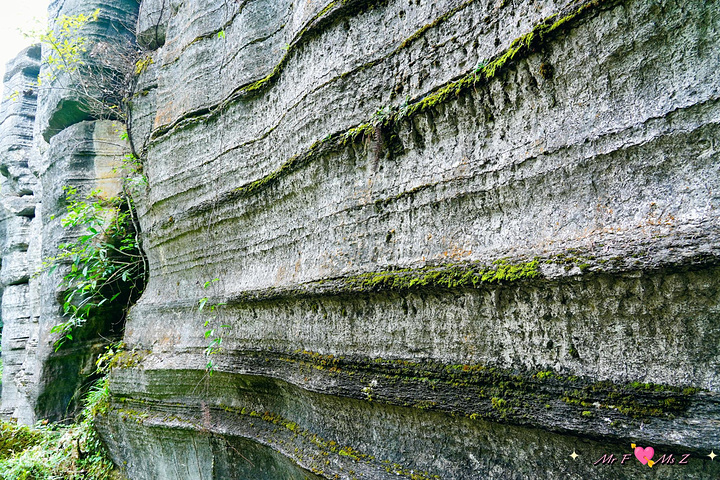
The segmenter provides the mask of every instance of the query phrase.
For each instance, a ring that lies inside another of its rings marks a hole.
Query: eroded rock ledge
[[[720,12],[711,2],[662,0],[410,1],[403,0],[187,2],[143,0],[137,16],[137,41],[146,49],[132,101],[130,131],[149,183],[135,197],[150,274],[146,290],[129,315],[123,338],[128,351],[114,360],[109,409],[99,425],[115,460],[131,479],[326,478],[708,478],[720,475],[720,465],[706,456],[720,444],[720,230],[719,226]],[[64,99],[51,97],[40,126],[57,155],[72,162],[71,139],[111,128],[101,122],[71,122],[58,133],[51,128]],[[630,443],[654,446],[659,455],[690,456],[684,465],[593,465],[602,455],[630,453]],[[110,14],[135,19],[131,1]],[[58,185],[46,174],[41,187],[57,197]],[[220,338],[222,350],[207,352],[211,341]],[[58,234],[49,220],[42,237]]]
[[[518,478],[541,475],[593,478],[642,478],[650,472],[632,467],[609,472],[591,464],[606,452],[625,452],[631,442],[656,445],[657,451],[691,452],[687,478],[702,478],[717,470],[706,454],[717,444],[719,339],[717,188],[718,75],[712,53],[720,17],[700,2],[593,1],[589,2],[387,2],[274,4],[271,16],[260,1],[207,10],[182,7],[168,14],[148,3],[162,26],[164,46],[155,41],[154,64],[140,79],[135,137],[142,138],[149,184],[139,211],[151,273],[147,291],[131,312],[125,337],[132,359],[112,374],[113,409],[103,427],[113,450],[133,477],[214,478],[239,477],[338,478]],[[223,351],[213,357],[215,375],[206,377],[207,320],[221,332]],[[137,451],[144,436],[174,437],[153,452],[153,466]],[[197,307],[202,298],[221,307],[212,314]],[[583,449],[580,463],[568,458],[573,449]],[[651,475],[677,475],[666,465]]]

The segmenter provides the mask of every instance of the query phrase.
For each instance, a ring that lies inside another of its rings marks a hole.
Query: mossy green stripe
[[[188,216],[197,215],[214,208],[218,202],[229,202],[245,196],[258,193],[273,185],[284,177],[297,171],[314,159],[331,152],[335,152],[374,135],[376,129],[395,130],[402,121],[423,113],[440,104],[446,103],[476,88],[478,84],[485,84],[513,63],[515,59],[527,56],[538,48],[540,43],[548,40],[573,27],[584,15],[597,10],[601,6],[608,7],[622,2],[624,0],[593,0],[579,6],[575,5],[564,14],[556,14],[546,18],[527,33],[515,39],[507,50],[488,63],[447,84],[433,93],[395,109],[378,120],[371,119],[345,131],[330,134],[314,143],[306,152],[292,157],[286,161],[277,169],[261,178],[243,185],[215,200],[201,204],[187,212]],[[185,120],[197,123],[217,114],[217,110],[205,109],[202,117]],[[383,205],[404,196],[405,191],[395,197],[383,200]],[[172,128],[167,128],[153,137],[158,136]],[[264,79],[263,84],[270,81],[269,76]],[[252,89],[259,89],[261,85],[257,84]],[[159,225],[160,229],[167,225]]]
[[[293,157],[267,176],[252,183],[238,188],[238,191],[251,192],[270,184],[286,174],[295,171],[303,162],[297,161],[318,150],[320,144],[333,143],[335,149],[346,146],[350,143],[371,136],[377,128],[392,129],[403,120],[422,113],[439,104],[447,103],[475,87],[480,83],[486,83],[506,67],[517,57],[524,57],[537,47],[539,43],[570,28],[583,12],[588,12],[602,5],[618,3],[618,0],[593,0],[557,19],[559,15],[555,14],[547,18],[537,25],[529,32],[514,40],[506,51],[487,64],[465,75],[458,80],[449,83],[434,93],[412,103],[396,109],[391,114],[384,116],[381,122],[368,121],[351,128],[344,132],[332,134],[317,142],[305,153],[299,156]]]

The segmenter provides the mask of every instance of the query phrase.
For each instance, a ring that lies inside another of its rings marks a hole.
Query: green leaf
[[[199,300],[199,304],[198,311],[202,311],[204,307],[208,301],[209,300],[208,297],[203,297],[203,298]]]

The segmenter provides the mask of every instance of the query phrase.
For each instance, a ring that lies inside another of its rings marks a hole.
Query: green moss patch
[[[476,418],[527,425],[533,425],[536,416],[549,408],[561,408],[572,407],[578,417],[589,417],[584,412],[591,408],[613,418],[627,423],[654,418],[672,418],[683,413],[700,390],[692,387],[670,385],[629,383],[623,384],[559,374],[549,370],[519,371],[475,364],[446,364],[424,361],[347,358],[307,351],[297,351],[293,354],[280,356],[281,360],[333,376],[346,376],[359,384],[367,383],[374,379],[381,385],[357,397],[372,400],[423,409],[441,410],[460,413]],[[425,398],[404,398],[396,393],[408,390],[417,393],[424,391]]]
[[[46,421],[33,427],[19,426],[5,422],[0,422],[0,478],[7,480],[110,480],[122,478],[110,459],[106,450],[94,427],[95,416],[107,414],[109,406],[109,392],[106,379],[102,379],[87,396],[85,408],[77,422],[71,425],[50,424]]]
[[[6,422],[0,422],[0,460],[6,460],[17,453],[41,443],[43,438],[43,432],[26,426],[13,424]]]
[[[354,291],[371,291],[392,290],[397,291],[427,288],[446,288],[450,289],[465,288],[476,288],[483,284],[512,282],[525,279],[532,279],[540,277],[539,263],[536,259],[530,262],[513,264],[503,260],[498,260],[492,266],[483,268],[475,264],[465,264],[445,265],[436,267],[432,266],[419,269],[410,269],[394,270],[361,274],[343,279],[346,286]]]

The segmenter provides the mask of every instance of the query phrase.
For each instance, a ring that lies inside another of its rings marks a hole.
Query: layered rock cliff
[[[714,2],[661,0],[521,1],[293,1],[185,2],[158,0],[118,2],[55,2],[55,14],[101,8],[109,25],[136,25],[136,40],[145,51],[130,104],[129,133],[148,180],[134,194],[149,272],[146,291],[130,311],[123,336],[128,352],[116,361],[110,378],[111,408],[100,428],[115,460],[131,479],[324,478],[712,478],[720,473],[720,464],[706,455],[720,444],[720,368],[719,88],[720,10]],[[97,153],[118,127],[80,115],[63,115],[72,100],[56,90],[48,94],[35,128],[36,143],[50,142],[37,173],[45,210],[77,175],[67,173],[79,138],[92,145],[95,171],[121,154],[123,148]],[[672,453],[677,460],[651,469],[635,461],[594,464],[605,455],[633,453],[629,444],[652,445],[659,456]],[[84,374],[83,362],[46,354],[40,364],[70,365],[68,376]],[[62,233],[48,221],[39,235],[47,255]],[[39,310],[39,325],[57,323],[57,307]],[[37,416],[49,411],[33,396],[21,401]],[[3,385],[3,409],[9,413],[18,403]],[[74,348],[86,362],[92,358],[91,340]],[[3,296],[3,357],[11,312],[6,310]],[[35,382],[54,384],[45,369]]]
[[[23,51],[6,68],[0,121],[1,167],[0,192],[3,218],[0,222],[3,242],[0,278],[2,285],[2,314],[3,323],[2,346],[3,373],[2,392],[2,414],[24,419],[32,416],[32,407],[27,397],[21,393],[28,377],[22,366],[29,353],[37,347],[37,339],[39,315],[39,296],[38,281],[31,277],[40,262],[39,194],[38,178],[31,172],[30,163],[37,94],[36,82],[40,67],[40,46],[34,46]]]
[[[34,46],[22,53],[7,69],[2,107],[0,170],[4,176],[2,205],[7,216],[5,222],[5,246],[2,252],[3,318],[7,319],[3,328],[3,357],[5,364],[1,412],[29,425],[41,419],[62,420],[72,417],[95,376],[95,359],[107,343],[122,333],[121,312],[114,312],[89,322],[88,328],[78,331],[72,346],[57,351],[55,346],[58,335],[50,330],[65,319],[62,306],[65,290],[61,284],[63,276],[71,268],[69,258],[50,274],[42,263],[57,255],[59,245],[74,241],[84,232],[60,226],[67,204],[65,188],[74,187],[82,197],[94,190],[107,197],[117,195],[121,187],[118,169],[128,145],[119,138],[125,127],[117,122],[94,118],[93,114],[78,107],[84,86],[73,85],[64,70],[58,75],[45,75],[49,68],[46,62],[41,62],[41,46]],[[54,2],[50,7],[50,18],[57,19],[62,15],[76,15],[98,7],[104,12],[87,35],[93,46],[114,41],[120,29],[115,1],[97,5],[87,2]],[[121,17],[134,22],[133,11],[126,9]]]

